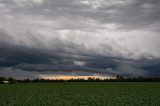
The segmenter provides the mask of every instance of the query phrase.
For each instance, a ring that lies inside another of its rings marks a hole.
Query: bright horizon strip
[[[114,77],[108,76],[79,76],[65,75],[56,75],[58,76],[52,75],[39,75],[39,78],[42,79],[56,80],[60,80],[61,79],[66,80],[75,79],[79,79],[77,78],[82,79],[88,80],[86,79],[90,78],[94,78],[105,79],[115,78]]]

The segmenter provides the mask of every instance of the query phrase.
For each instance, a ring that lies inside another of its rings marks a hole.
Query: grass
[[[0,106],[160,106],[160,83],[156,83],[134,82],[63,82],[61,83],[36,83],[16,84],[0,85]]]

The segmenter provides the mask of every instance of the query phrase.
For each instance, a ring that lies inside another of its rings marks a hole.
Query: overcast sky
[[[55,75],[64,75],[87,76],[102,75],[111,76],[122,75],[128,77],[136,77],[140,76],[151,77],[160,77],[160,4],[160,0],[0,0],[0,76],[11,76],[17,78],[34,78],[44,73]]]

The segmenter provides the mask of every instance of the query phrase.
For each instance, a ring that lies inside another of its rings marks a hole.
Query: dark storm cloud
[[[86,54],[82,53],[72,52],[68,53],[64,48],[63,51],[57,49],[57,52],[56,50],[52,51],[47,49],[38,49],[21,46],[13,45],[2,42],[4,41],[8,41],[7,36],[6,38],[3,36],[0,45],[0,66],[3,67],[13,67],[14,70],[24,70],[32,72],[36,71],[40,72],[49,71],[53,72],[58,70],[64,72],[81,72],[79,73],[88,72],[90,72],[85,74],[89,75],[89,73],[97,73],[107,75],[111,75],[115,76],[116,75],[121,74],[127,77],[144,76],[159,76],[160,74],[158,71],[160,67],[159,68],[160,63],[159,59],[152,59],[148,60],[147,58],[142,58],[138,60],[134,60],[120,57],[104,56],[93,54]],[[1,31],[1,35],[7,35],[5,31]],[[76,45],[71,44],[72,46],[71,45],[72,48]],[[83,64],[77,64],[79,63],[85,63]]]
[[[0,46],[1,52],[0,51],[1,56],[0,63],[1,63],[1,67],[12,67],[17,70],[17,69],[24,70],[32,72],[36,71],[39,72],[49,71],[53,72],[59,70],[57,71],[68,72],[81,72],[79,73],[88,72],[90,72],[85,74],[89,75],[89,73],[97,73],[107,75],[111,75],[115,76],[116,75],[121,74],[127,77],[144,76],[156,76],[160,75],[158,71],[160,67],[159,66],[160,62],[152,60],[141,60],[136,61],[132,60],[128,60],[114,57],[110,58],[98,56],[92,57],[94,56],[87,56],[79,55],[79,57],[73,57],[73,55],[64,53],[54,53],[51,51],[36,50],[36,49],[20,47],[8,45],[4,46],[6,47]],[[85,63],[83,65],[75,64],[74,60],[75,61],[80,61]]]
[[[21,70],[15,73],[24,73],[20,71],[39,72],[44,72],[46,71],[63,73],[67,72],[71,74],[74,72],[89,75],[92,73],[97,73],[107,75],[112,75],[114,76],[120,74],[127,77],[146,76],[160,76],[160,72],[158,71],[160,68],[160,50],[159,46],[160,44],[159,40],[160,14],[159,16],[160,6],[160,0],[85,0],[0,0],[0,15],[1,13],[0,22],[0,67],[4,70]]]

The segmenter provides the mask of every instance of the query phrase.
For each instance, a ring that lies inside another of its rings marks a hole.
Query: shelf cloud
[[[92,0],[0,0],[0,70],[0,76],[4,76],[4,71],[6,69],[5,76],[13,76],[17,75],[18,79],[22,75],[17,73],[34,73],[35,76],[41,73],[49,72],[64,75],[72,75],[73,73],[77,75],[94,75],[103,75],[110,76],[123,75],[126,77],[137,77],[141,76],[148,77],[160,77],[160,40],[159,30],[160,24],[160,0]],[[31,74],[26,74],[27,77],[32,78]],[[15,74],[11,74],[12,71]]]

